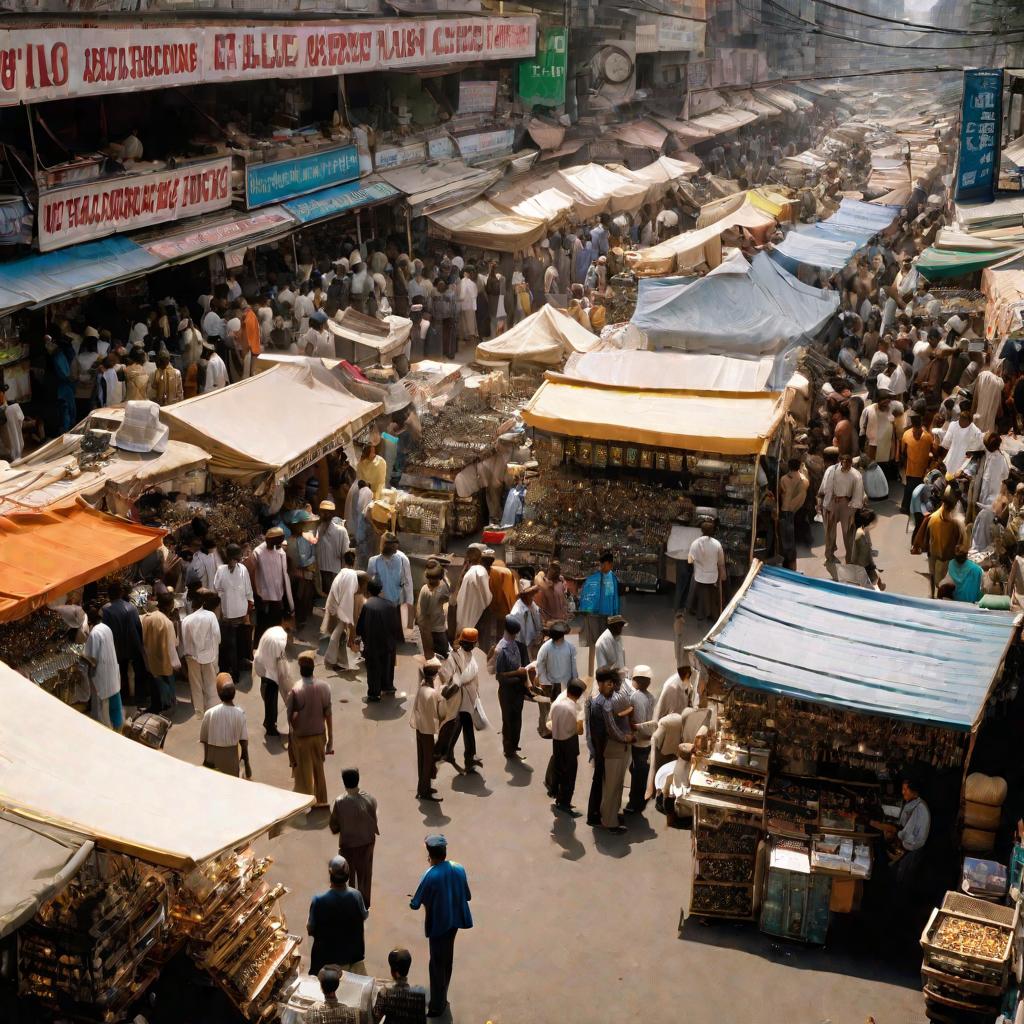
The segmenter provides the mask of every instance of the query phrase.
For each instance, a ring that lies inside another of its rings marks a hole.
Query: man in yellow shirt
[[[363,448],[361,457],[356,467],[356,478],[364,481],[372,490],[374,499],[379,498],[384,488],[387,472],[386,462],[383,457],[377,455],[376,446],[372,444],[365,444]]]

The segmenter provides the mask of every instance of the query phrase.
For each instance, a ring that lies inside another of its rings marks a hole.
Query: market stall
[[[494,363],[511,364],[521,363],[548,366],[560,366],[568,356],[574,353],[588,352],[604,346],[596,335],[566,313],[548,304],[493,339],[479,343],[476,349],[476,360],[486,366]]]
[[[527,517],[507,540],[519,562],[540,561],[558,552],[567,577],[584,577],[592,570],[603,547],[617,551],[616,572],[623,584],[637,589],[656,590],[660,580],[673,578],[665,556],[671,538],[673,550],[698,535],[701,518],[717,519],[730,577],[742,577],[759,543],[757,524],[759,458],[779,432],[785,416],[785,401],[776,393],[643,390],[597,384],[549,374],[522,413],[525,423],[535,430],[534,452],[542,473],[529,489]]]
[[[283,364],[221,389],[201,394],[161,410],[161,419],[169,425],[171,438],[198,445],[210,453],[210,474],[270,490],[346,443],[379,414],[382,406],[353,397],[323,366]]]
[[[309,805],[311,798],[210,771],[144,747],[57,703],[27,679],[0,663],[0,680],[9,712],[0,727],[6,767],[0,777],[0,800],[12,822],[58,828],[95,848],[65,867],[69,878],[41,893],[35,913],[18,931],[18,988],[25,1005],[51,1015],[98,1021],[116,1019],[143,994],[171,958],[183,952],[197,970],[213,980],[244,1017],[253,1021],[270,1019],[282,992],[297,973],[299,936],[291,935],[276,903],[286,890],[262,880],[271,862],[256,855],[248,843]],[[151,794],[175,792],[176,813],[171,816]]]
[[[823,943],[831,910],[848,910],[857,905],[861,883],[873,873],[879,833],[898,819],[901,803],[898,782],[907,769],[927,770],[936,786],[951,787],[956,802],[978,729],[1000,681],[1004,659],[1018,629],[1013,616],[965,605],[896,596],[817,579],[755,563],[737,594],[694,653],[700,668],[700,706],[712,709],[718,725],[705,750],[695,755],[678,793],[694,812],[691,914],[759,920],[762,930],[789,938]]]

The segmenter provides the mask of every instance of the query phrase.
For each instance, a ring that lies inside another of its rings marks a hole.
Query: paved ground
[[[863,1024],[869,1015],[879,1024],[918,1024],[925,1019],[915,964],[896,969],[877,952],[876,935],[866,942],[840,920],[825,951],[778,943],[750,926],[687,924],[679,931],[680,908],[688,901],[690,833],[667,829],[659,814],[630,819],[628,835],[610,836],[552,813],[541,782],[549,747],[536,733],[535,709],[527,704],[524,733],[527,765],[507,768],[494,731],[479,735],[482,775],[460,778],[444,767],[437,784],[445,802],[427,807],[415,801],[415,746],[408,719],[409,699],[367,706],[362,681],[325,674],[335,696],[336,755],[328,761],[332,795],[340,789],[340,768],[357,764],[366,788],[379,799],[381,834],[376,854],[373,908],[367,926],[367,965],[377,976],[385,975],[387,951],[404,944],[414,952],[414,980],[425,982],[427,965],[421,915],[408,910],[408,899],[425,867],[424,834],[441,829],[448,836],[451,856],[466,865],[472,888],[475,929],[459,936],[451,993],[452,1019],[462,1024],[544,1024],[687,1020],[700,1022],[785,1021],[789,1024]],[[336,850],[323,813],[293,823],[282,835],[261,845],[275,857],[273,876],[291,887],[285,906],[292,931],[303,933],[309,897],[326,884],[326,860]],[[626,600],[628,660],[652,664],[659,683],[673,670],[672,617],[667,597],[635,596]],[[891,591],[920,595],[926,593],[918,558],[910,559],[904,520],[890,501],[881,504],[875,544]],[[240,700],[249,715],[254,776],[259,781],[290,788],[287,758],[278,741],[263,740],[259,694],[245,683]],[[199,763],[198,727],[182,704],[166,748],[174,755]],[[416,684],[411,645],[399,660],[398,687],[408,693]],[[823,576],[820,542],[800,563],[801,571]],[[582,761],[575,802],[585,803],[591,773]],[[488,712],[498,720],[496,687],[483,685]],[[700,630],[691,626],[687,640],[697,641]]]

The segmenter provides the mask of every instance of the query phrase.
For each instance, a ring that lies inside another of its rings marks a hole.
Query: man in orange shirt
[[[934,449],[934,439],[930,431],[924,430],[920,413],[911,413],[910,419],[911,427],[904,432],[902,439],[903,458],[905,471],[905,482],[901,508],[901,513],[910,516],[910,501],[914,490],[921,483],[928,470],[932,460]]]
[[[260,329],[259,320],[255,312],[243,297],[238,302],[242,324],[242,338],[247,350],[243,354],[243,377],[251,376],[254,362],[261,352]]]
[[[510,614],[513,606],[518,598],[518,593],[515,575],[501,562],[497,562],[494,551],[488,547],[482,554],[481,562],[488,573],[490,590],[492,597],[491,604],[479,623],[481,649],[488,651],[503,635],[505,618]]]

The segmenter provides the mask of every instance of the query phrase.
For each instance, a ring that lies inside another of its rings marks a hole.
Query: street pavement
[[[427,951],[421,911],[415,914],[407,905],[426,863],[423,837],[438,830],[447,835],[450,857],[467,867],[475,926],[457,937],[450,1018],[460,1024],[541,1024],[693,1021],[720,1024],[743,1021],[831,1024],[917,1024],[925,1020],[915,962],[894,965],[880,948],[880,934],[862,935],[853,923],[835,915],[829,946],[821,950],[775,939],[748,925],[687,921],[680,930],[680,913],[689,898],[690,832],[669,828],[652,806],[645,815],[627,817],[628,833],[615,837],[553,812],[542,783],[550,745],[538,736],[536,706],[526,704],[523,730],[524,764],[505,764],[495,730],[478,734],[482,774],[461,777],[443,765],[436,784],[444,802],[432,806],[415,800],[415,740],[409,724],[410,696],[367,705],[364,678],[345,678],[326,669],[320,659],[316,670],[334,693],[335,753],[327,762],[331,797],[341,791],[340,769],[357,765],[364,787],[379,800],[380,835],[376,850],[372,907],[366,926],[366,965],[377,977],[386,977],[388,950],[405,945],[413,954],[412,980],[426,985]],[[310,896],[327,886],[326,865],[336,846],[323,811],[290,822],[280,836],[256,844],[275,859],[270,876],[290,887],[283,904],[291,932],[303,935]],[[673,669],[671,597],[628,594],[624,602],[627,660],[653,666],[656,690]],[[892,592],[927,596],[923,558],[910,556],[904,520],[891,500],[875,504],[881,518],[875,532],[877,561]],[[248,716],[254,780],[290,789],[287,756],[279,740],[263,738],[260,689],[245,678],[238,699]],[[180,685],[177,719],[165,746],[169,754],[199,764],[198,720],[191,717],[186,688]],[[396,679],[400,694],[411,695],[416,685],[415,648],[409,643],[402,649]],[[815,547],[800,557],[799,570],[824,577],[820,526]],[[492,723],[501,727],[495,686],[482,667],[482,696]],[[585,809],[591,770],[582,756],[574,802]],[[317,644],[316,628],[308,627],[294,652]],[[687,642],[697,642],[702,632],[697,623],[687,623]]]

